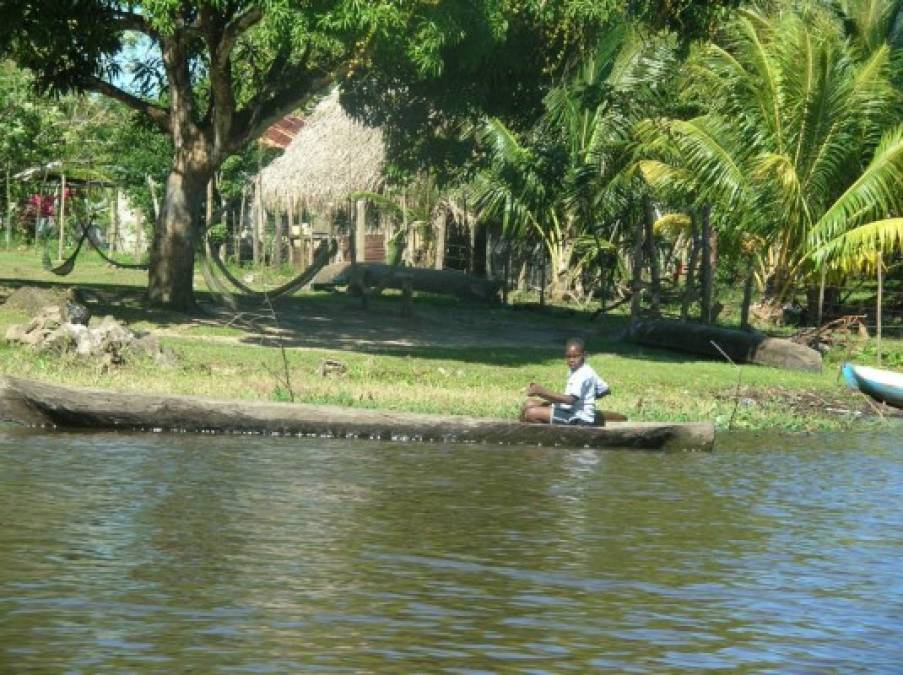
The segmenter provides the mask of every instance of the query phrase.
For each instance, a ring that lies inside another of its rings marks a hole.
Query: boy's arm
[[[553,403],[559,403],[567,405],[573,405],[578,398],[573,395],[555,393],[535,383],[530,383],[527,389],[527,395],[532,396],[536,396],[546,401]]]

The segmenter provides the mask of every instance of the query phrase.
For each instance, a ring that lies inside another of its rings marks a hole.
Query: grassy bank
[[[859,395],[848,391],[838,379],[839,363],[851,357],[864,364],[873,361],[874,345],[860,340],[830,353],[822,374],[799,373],[754,366],[739,367],[626,344],[618,339],[627,322],[621,314],[590,321],[590,310],[558,307],[541,310],[472,306],[445,298],[417,296],[414,319],[402,319],[397,295],[378,299],[364,312],[358,300],[341,293],[303,293],[276,303],[276,324],[261,307],[246,307],[242,315],[214,310],[198,278],[199,297],[206,311],[190,316],[146,310],[140,300],[146,280],[144,273],[115,270],[86,255],[69,277],[55,277],[40,268],[40,257],[30,251],[0,252],[0,284],[4,298],[19,285],[78,285],[91,291],[89,305],[96,316],[111,314],[136,328],[156,331],[177,356],[176,365],[164,369],[148,361],[133,361],[107,371],[77,358],[42,355],[23,347],[0,343],[0,371],[10,375],[119,390],[167,392],[256,400],[286,400],[292,391],[296,401],[447,414],[463,414],[512,418],[517,414],[525,385],[532,380],[557,388],[563,386],[566,369],[561,353],[564,339],[575,334],[587,339],[591,364],[612,386],[614,395],[603,400],[603,407],[627,414],[633,420],[714,420],[719,428],[811,430],[848,428],[881,421],[876,416],[865,422],[856,413],[872,414],[872,407]],[[0,305],[0,331],[30,318],[27,312]],[[344,363],[345,373],[321,374],[321,363],[328,358]],[[884,350],[894,360],[903,355],[902,341],[885,341]],[[289,386],[283,381],[286,370],[280,341],[285,349]]]

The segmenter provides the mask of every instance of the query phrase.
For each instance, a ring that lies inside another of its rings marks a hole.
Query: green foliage
[[[635,179],[635,141],[632,130],[634,122],[651,109],[667,110],[676,63],[676,41],[664,39],[650,45],[627,23],[614,23],[562,84],[552,89],[544,100],[545,113],[531,130],[519,133],[498,119],[488,119],[477,135],[488,166],[473,180],[477,206],[484,216],[499,221],[507,233],[524,242],[539,241],[547,249],[552,265],[553,295],[571,290],[571,285],[586,267],[596,268],[604,255],[610,267],[618,264],[610,258],[632,237],[630,225],[639,215],[644,187]]]
[[[206,232],[208,241],[212,245],[220,245],[226,242],[230,237],[230,232],[228,226],[222,222],[218,222],[210,227]]]
[[[841,231],[870,222],[879,215],[899,212],[902,157],[892,128],[898,117],[900,98],[892,83],[894,53],[885,42],[867,55],[850,47],[843,25],[832,13],[815,4],[772,14],[746,12],[723,31],[716,42],[699,49],[689,63],[688,99],[704,113],[688,119],[650,119],[640,127],[650,160],[642,165],[646,179],[658,190],[682,190],[698,201],[713,203],[721,230],[728,234],[754,233],[767,243],[757,251],[776,298],[784,299],[812,272],[811,245],[821,245]]]

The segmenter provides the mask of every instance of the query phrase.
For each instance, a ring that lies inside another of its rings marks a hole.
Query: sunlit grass
[[[602,407],[627,414],[631,420],[710,420],[724,428],[838,429],[860,424],[849,411],[868,409],[859,395],[847,391],[838,378],[838,364],[851,356],[874,363],[874,341],[853,341],[845,350],[830,352],[823,372],[814,374],[702,360],[691,356],[639,347],[618,340],[626,319],[619,315],[589,321],[593,308],[560,307],[529,311],[477,306],[437,296],[417,296],[415,305],[419,320],[403,325],[430,332],[433,342],[425,346],[332,344],[328,338],[286,351],[291,388],[298,402],[430,413],[515,418],[530,380],[563,389],[566,368],[557,339],[534,344],[535,335],[575,333],[588,336],[589,362],[612,386],[614,395],[601,401]],[[139,299],[147,278],[143,273],[112,269],[89,255],[70,277],[54,277],[40,268],[40,254],[0,251],[0,278],[126,290],[122,303],[105,307],[135,328],[158,330],[177,357],[176,366],[163,368],[148,360],[134,360],[105,372],[86,360],[39,354],[27,348],[0,342],[0,373],[112,390],[181,394],[249,400],[284,400],[282,355],[271,335],[263,347],[260,335],[247,327],[226,325],[222,318],[202,314],[190,316],[148,310]],[[334,319],[347,329],[352,320],[398,328],[399,298],[391,294],[377,300],[365,314],[355,299],[342,294],[310,293],[276,308],[287,339],[305,334],[305,316],[316,315]],[[12,324],[28,321],[27,313],[1,305],[0,335]],[[895,363],[903,354],[903,340],[884,340],[884,363]],[[323,359],[338,359],[348,367],[344,374],[324,377],[318,372]],[[479,344],[456,344],[456,326],[485,336]],[[505,331],[528,335],[519,346],[494,340]]]

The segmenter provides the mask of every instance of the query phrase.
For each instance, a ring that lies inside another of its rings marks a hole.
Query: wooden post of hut
[[[294,210],[291,201],[287,199],[286,203],[287,229],[289,242],[288,257],[289,265],[297,266],[300,259],[298,254],[300,251],[300,227],[296,229],[294,222]]]
[[[262,212],[263,208],[262,193],[262,181],[259,173],[257,178],[256,203],[256,208],[254,214],[254,221],[252,229],[252,252],[254,265],[258,265],[261,261],[260,248],[260,243],[262,231]]]
[[[240,208],[235,235],[235,259],[236,265],[240,265],[241,261],[241,237],[245,226],[246,218],[246,206],[247,190],[243,186],[241,194]]]
[[[354,231],[354,254],[353,261],[364,263],[366,258],[365,252],[366,248],[366,200],[360,199],[356,201],[356,213]]]
[[[278,268],[282,263],[282,250],[283,228],[283,215],[281,212],[277,203],[275,210],[274,239],[273,242],[273,256],[272,260],[273,266]]]
[[[66,177],[64,173],[61,176],[60,199],[60,208],[58,218],[59,239],[58,248],[58,261],[63,259],[65,231],[65,218],[66,196]]]

